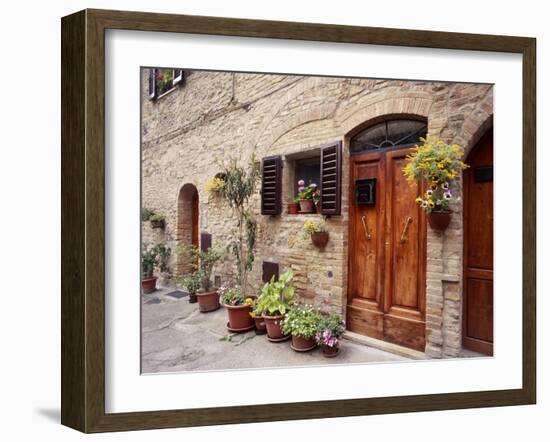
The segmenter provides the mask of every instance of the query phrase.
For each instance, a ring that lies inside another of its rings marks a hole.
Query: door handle
[[[367,240],[371,240],[371,235],[368,230],[368,227],[366,221],[366,215],[363,215],[361,219],[363,226],[364,232]]]
[[[413,220],[411,216],[408,216],[405,220],[405,225],[402,234],[401,233],[400,243],[405,243],[407,239],[406,236],[408,229],[409,225],[411,224]]]

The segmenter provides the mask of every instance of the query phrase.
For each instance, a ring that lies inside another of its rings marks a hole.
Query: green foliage
[[[141,217],[142,221],[149,221],[150,219],[154,214],[154,213],[152,210],[145,207],[143,207],[141,211]]]
[[[156,79],[157,83],[157,87],[160,93],[164,93],[172,87],[173,73],[173,69],[157,69],[157,74]]]
[[[319,330],[322,332],[328,330],[334,336],[338,338],[344,333],[344,323],[342,317],[339,313],[333,312],[329,312],[331,313],[322,314],[321,319],[319,323]]]
[[[149,221],[164,221],[165,219],[166,218],[162,215],[158,214],[153,214],[149,217]]]
[[[168,271],[167,261],[171,253],[171,249],[160,243],[151,247],[149,244],[143,244],[141,257],[142,269],[142,278],[149,278],[153,276],[154,269],[157,267],[163,273]]]
[[[306,186],[303,180],[298,180],[298,189],[297,200],[308,200],[319,201],[320,197],[320,191],[316,183],[311,183]]]
[[[252,268],[254,260],[254,250],[256,239],[257,224],[249,205],[249,199],[254,194],[259,176],[259,170],[254,154],[249,159],[248,165],[241,166],[235,158],[231,158],[226,165],[223,165],[223,177],[224,184],[219,191],[232,209],[236,220],[236,232],[233,238],[226,247],[235,256],[237,271],[237,281],[244,293],[247,289],[248,274]]]
[[[211,276],[214,265],[220,260],[224,253],[223,250],[213,248],[209,248],[205,251],[195,246],[186,246],[182,247],[180,246],[177,251],[177,253],[187,255],[191,260],[193,268],[199,273],[201,282],[201,290],[204,292],[208,292],[211,288]]]
[[[313,338],[319,330],[319,326],[323,318],[322,319],[322,314],[310,307],[292,307],[286,315],[282,323],[282,332],[286,334],[290,334],[294,336],[299,336],[306,339]]]
[[[202,277],[201,273],[197,271],[197,272],[180,277],[176,281],[176,285],[183,287],[191,294],[196,294],[199,289],[200,289],[201,285]]]
[[[425,179],[429,189],[415,200],[427,213],[445,211],[454,198],[451,189],[453,182],[459,178],[461,172],[469,166],[461,161],[464,154],[463,148],[455,144],[447,144],[436,136],[430,136],[421,139],[423,144],[419,146],[415,146],[413,152],[406,157],[407,162],[402,171],[409,182],[413,183]]]
[[[275,316],[281,314],[285,314],[294,302],[295,290],[293,283],[293,275],[292,271],[287,271],[280,276],[279,280],[275,281],[274,277],[272,277],[270,282],[266,283],[263,288],[254,311],[260,313]]]
[[[304,223],[302,228],[303,232],[303,236],[304,238],[308,238],[310,236],[314,233],[322,232],[326,232],[327,231],[327,227],[325,222],[324,221],[306,220]]]
[[[252,298],[246,298],[238,286],[227,288],[229,287],[222,286],[219,290],[220,296],[221,294],[222,303],[226,305],[232,305],[234,306],[246,304],[252,305]]]

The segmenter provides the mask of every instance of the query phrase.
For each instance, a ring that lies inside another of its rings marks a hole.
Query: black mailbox
[[[355,180],[355,187],[356,205],[374,205],[376,197],[376,178],[366,178],[366,179]]]

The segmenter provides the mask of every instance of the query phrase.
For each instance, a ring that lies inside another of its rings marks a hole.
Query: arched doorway
[[[421,351],[425,350],[426,258],[426,218],[415,200],[422,190],[409,184],[402,172],[406,160],[406,156],[427,132],[427,121],[422,118],[400,116],[390,117],[378,121],[357,133],[350,140],[350,183],[349,260],[347,314],[347,328],[351,331]]]
[[[482,137],[472,150],[466,161],[471,167],[464,171],[464,268],[463,331],[463,348],[488,355],[493,355],[493,132],[491,127]]]
[[[189,246],[193,245],[198,247],[199,243],[199,195],[196,187],[192,184],[188,183],[183,186],[179,191],[177,209],[177,220],[176,239],[179,246]],[[186,256],[178,253],[177,260],[177,275],[182,275],[192,271],[191,260]]]

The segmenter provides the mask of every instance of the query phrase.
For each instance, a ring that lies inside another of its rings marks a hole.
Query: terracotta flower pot
[[[432,229],[441,231],[445,230],[448,226],[450,222],[451,214],[450,210],[445,212],[433,212],[427,214],[429,224]]]
[[[329,237],[329,233],[327,232],[317,232],[312,234],[311,233],[311,238],[312,242],[316,247],[320,248],[324,248],[327,244]]]
[[[333,347],[323,346],[322,351],[323,356],[329,358],[336,357],[339,353],[339,347],[337,346]]]
[[[286,340],[290,338],[290,335],[284,335],[281,329],[281,323],[284,318],[284,315],[270,316],[264,315],[263,317],[265,322],[267,331],[268,339],[272,342],[278,342]]]
[[[298,206],[300,206],[296,203],[289,203],[287,206],[287,210],[288,214],[297,214],[298,212]]]
[[[156,285],[157,277],[149,277],[151,278],[146,278],[142,279],[141,283],[143,292],[145,294],[153,293],[156,289]]]
[[[210,292],[198,293],[196,294],[198,301],[199,307],[199,311],[203,313],[214,311],[220,308],[220,304],[219,299],[219,295],[217,291],[212,291]]]
[[[256,334],[261,335],[261,334],[265,334],[267,331],[266,327],[266,323],[263,317],[264,316],[256,316],[252,319],[254,319],[255,327]]]
[[[309,338],[307,339],[300,336],[292,336],[292,342],[291,347],[294,351],[301,352],[306,352],[311,350],[316,347],[316,343],[314,337]]]
[[[303,213],[314,213],[314,204],[312,200],[306,199],[308,200],[301,200],[299,201],[300,205],[300,212]]]
[[[245,332],[251,330],[256,326],[253,319],[250,315],[251,309],[250,305],[246,304],[238,305],[228,305],[224,304],[224,307],[227,309],[229,321],[227,327],[229,331],[238,333]]]

